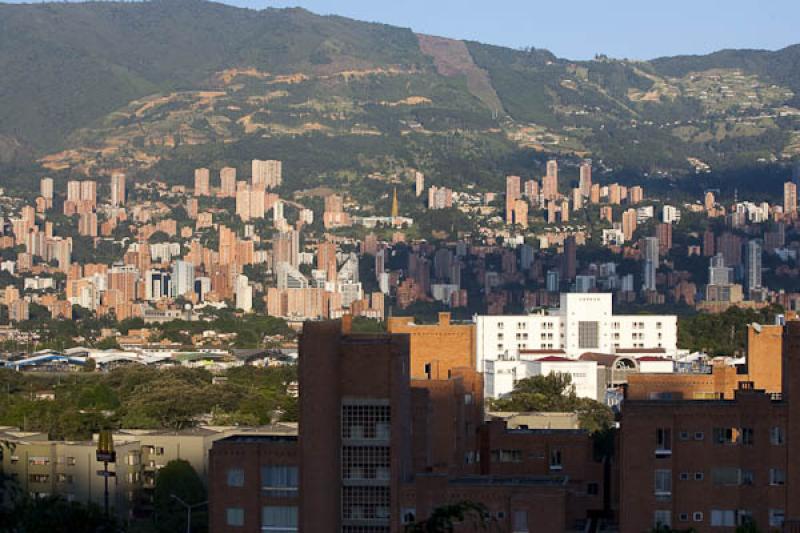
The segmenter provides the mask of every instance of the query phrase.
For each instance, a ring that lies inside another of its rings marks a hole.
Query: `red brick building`
[[[299,461],[296,435],[284,434],[277,435],[245,434],[229,437],[216,441],[210,451],[209,466],[209,528],[214,532],[256,533],[271,527],[297,528],[299,499]]]
[[[753,521],[760,530],[778,530],[800,522],[800,469],[795,452],[800,440],[800,322],[789,322],[784,329],[782,355],[783,392],[771,394],[753,387],[752,382],[742,381],[732,400],[628,400],[623,403],[620,453],[621,489],[620,528],[622,532],[648,531],[658,523],[681,529],[692,528],[699,532],[729,529]]]

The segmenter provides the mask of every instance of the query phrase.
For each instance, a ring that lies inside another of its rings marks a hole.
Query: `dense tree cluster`
[[[222,424],[260,425],[279,420],[297,420],[297,399],[287,394],[287,385],[296,379],[296,367],[257,368],[250,366],[234,367],[221,375],[227,378],[224,383],[212,384],[212,375],[206,370],[185,368],[163,369],[135,366],[115,370],[108,373],[83,373],[59,375],[14,372],[10,370],[0,370],[0,392],[4,397],[0,404],[0,425],[20,427],[26,430],[47,432],[51,438],[81,439],[90,438],[94,432],[107,427],[158,428],[177,430],[192,426],[201,420]],[[56,400],[37,399],[37,392],[54,391]]]
[[[752,323],[773,324],[776,315],[784,311],[780,306],[774,305],[757,310],[732,307],[720,314],[704,313],[680,318],[678,326],[678,345],[689,350],[706,352],[710,355],[741,355],[746,352],[747,340],[747,326]]]
[[[599,433],[608,429],[613,424],[613,413],[606,405],[594,400],[577,396],[569,374],[553,373],[548,375],[536,376],[519,380],[509,396],[491,402],[492,409],[500,411],[535,412],[574,412],[578,414],[580,427],[594,433]]]

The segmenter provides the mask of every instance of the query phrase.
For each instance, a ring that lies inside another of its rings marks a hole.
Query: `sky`
[[[220,0],[229,4],[258,9],[269,7],[303,7],[318,14],[333,14],[410,28],[417,32],[477,41],[516,48],[527,47],[546,48],[561,57],[572,59],[589,59],[600,53],[617,58],[646,59],[670,55],[707,53],[724,48],[743,48],[776,49],[800,42],[800,0],[459,0]]]

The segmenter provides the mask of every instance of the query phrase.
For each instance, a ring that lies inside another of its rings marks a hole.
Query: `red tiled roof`
[[[653,362],[658,362],[660,361],[669,362],[670,360],[666,358],[654,356],[646,356],[638,358],[638,361]]]
[[[648,353],[666,353],[666,350],[663,348],[618,348],[614,351],[618,354],[625,354]]]
[[[547,356],[536,360],[538,362],[562,362],[566,361],[568,362],[573,360],[564,357],[552,356]]]

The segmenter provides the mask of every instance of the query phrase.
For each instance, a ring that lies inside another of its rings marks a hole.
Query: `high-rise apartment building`
[[[506,193],[505,197],[506,209],[506,224],[514,224],[514,209],[516,200],[520,198],[521,194],[521,180],[519,176],[506,176]]]
[[[535,180],[526,180],[524,184],[524,195],[527,199],[533,203],[537,203],[539,195],[539,183]]]
[[[726,265],[732,267],[739,267],[742,263],[742,238],[734,233],[726,232],[716,238],[716,250],[724,256]]]
[[[414,171],[415,189],[415,197],[419,197],[423,194],[425,187],[425,178],[424,174],[418,171]]]
[[[642,291],[656,291],[656,273],[659,263],[659,239],[656,237],[646,237],[642,240],[643,244],[643,278]]]
[[[564,241],[564,250],[562,268],[563,279],[570,281],[574,280],[576,276],[577,254],[577,243],[574,236],[569,236]]]
[[[194,170],[194,196],[210,196],[210,171],[206,168],[199,168]]]
[[[81,182],[76,180],[71,180],[67,182],[67,196],[66,200],[73,202],[79,202],[81,199]]]
[[[252,160],[252,166],[251,183],[254,188],[270,189],[279,187],[282,183],[282,162],[278,160]]]
[[[234,197],[236,193],[236,168],[230,167],[223,167],[220,171],[220,190],[219,195],[222,197]]]
[[[296,269],[299,265],[299,255],[300,251],[299,244],[299,232],[294,230],[290,230],[286,232],[279,232],[274,234],[272,239],[273,255],[273,263],[276,265],[282,262],[287,263]]]
[[[633,204],[637,204],[642,202],[644,198],[644,193],[642,187],[637,185],[632,187],[628,191],[628,203]]]
[[[47,177],[40,179],[40,194],[45,200],[49,200],[51,206],[54,195],[54,182],[52,178]]]
[[[452,207],[452,190],[445,187],[430,186],[428,190],[428,205],[429,209],[443,209]]]
[[[632,239],[637,227],[637,212],[635,208],[630,208],[622,213],[622,230],[625,240],[628,241]]]
[[[393,531],[391,518],[400,516],[399,494],[401,482],[411,475],[410,425],[411,397],[408,357],[410,340],[404,335],[350,335],[349,327],[342,328],[338,322],[309,323],[305,325],[300,341],[299,383],[301,391],[299,448],[300,452],[300,530],[309,533],[337,531],[355,533],[367,526],[374,533]]]
[[[715,196],[712,191],[707,191],[704,196],[704,207],[706,211],[708,211],[714,208],[716,204]]]
[[[253,305],[253,289],[249,282],[248,276],[241,274],[236,276],[234,285],[235,303],[236,308],[248,313],[252,311]]]
[[[126,175],[118,172],[111,175],[111,181],[110,185],[111,189],[111,206],[117,207],[125,205],[126,193]]]
[[[784,182],[783,197],[783,209],[785,214],[790,215],[797,213],[797,185],[793,182]]]
[[[579,174],[579,185],[578,187],[582,196],[589,197],[591,192],[592,182],[592,168],[591,161],[585,161],[580,165]]]
[[[546,176],[553,177],[558,178],[558,164],[556,160],[548,160],[546,167]]]
[[[746,249],[746,281],[745,286],[747,291],[751,291],[762,288],[762,244],[758,241],[754,239],[747,242]]]
[[[171,297],[185,297],[194,292],[195,278],[195,269],[193,264],[186,261],[178,260],[173,262],[171,281]]]
[[[656,227],[656,235],[659,245],[659,255],[667,256],[672,247],[672,224],[668,223],[659,223]]]

